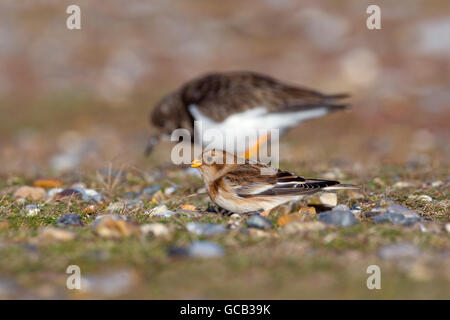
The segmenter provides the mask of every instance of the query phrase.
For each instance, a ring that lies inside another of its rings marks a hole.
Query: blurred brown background
[[[424,166],[447,170],[450,151],[448,142],[450,134],[450,1],[413,0],[376,2],[381,6],[382,30],[367,30],[366,25],[366,7],[376,1],[309,1],[277,0],[181,1],[171,0],[133,1],[0,1],[0,12],[0,174],[38,174],[42,172],[63,172],[103,167],[108,163],[125,163],[145,169],[169,162],[169,145],[162,144],[149,160],[143,157],[143,150],[151,129],[148,123],[148,113],[157,100],[186,81],[206,72],[232,70],[251,70],[266,73],[279,79],[330,93],[347,92],[352,94],[352,112],[331,115],[321,119],[313,120],[290,132],[281,145],[281,160],[300,165],[312,164],[316,170],[330,164],[351,170],[373,169],[383,164],[406,165],[416,169]],[[66,25],[66,7],[74,3],[81,7],[81,30],[67,30]]]

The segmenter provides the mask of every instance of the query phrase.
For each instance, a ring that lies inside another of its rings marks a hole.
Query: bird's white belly
[[[325,115],[328,111],[326,107],[300,111],[279,113],[267,112],[266,108],[262,107],[251,109],[240,113],[236,113],[231,115],[221,122],[217,122],[202,114],[196,105],[191,105],[189,109],[195,120],[201,122],[196,126],[197,133],[202,136],[202,143],[205,147],[225,150],[229,152],[244,152],[249,146],[253,146],[261,136],[265,136],[273,130],[279,130],[280,135],[288,129],[298,124],[303,121]]]

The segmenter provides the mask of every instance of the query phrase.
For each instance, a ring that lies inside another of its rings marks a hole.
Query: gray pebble
[[[340,204],[336,206],[331,210],[334,211],[350,211],[350,209],[347,205],[343,204]]]
[[[197,242],[193,242],[187,249],[187,252],[190,257],[205,258],[215,258],[223,256],[224,252],[224,248],[219,245],[215,243],[206,241],[195,241]]]
[[[161,187],[158,185],[153,185],[155,186],[151,186],[146,188],[142,190],[142,194],[149,195],[154,195],[157,191],[161,190]]]
[[[201,223],[191,222],[186,225],[187,230],[198,235],[205,236],[211,236],[221,234],[227,231],[227,228],[219,224],[209,223]]]
[[[56,220],[56,224],[60,226],[83,226],[83,224],[81,218],[78,214],[74,214],[68,213],[70,214],[64,214],[62,215]]]
[[[250,228],[264,229],[268,229],[272,228],[272,222],[268,219],[258,214],[253,214],[247,221],[247,226]]]
[[[346,227],[354,225],[358,223],[358,221],[351,212],[347,211],[337,210],[331,210],[333,211],[328,211],[324,212],[319,215],[319,221],[324,223],[333,225],[338,226]]]

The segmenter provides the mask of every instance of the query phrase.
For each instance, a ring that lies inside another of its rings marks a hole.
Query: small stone
[[[283,231],[287,234],[301,233],[308,232],[312,232],[324,230],[327,226],[325,224],[319,221],[305,222],[300,222],[296,221],[291,223],[290,223],[284,227],[283,226]]]
[[[53,188],[49,190],[48,189],[47,196],[48,198],[53,199],[55,196],[57,194],[64,190],[65,189],[59,188]]]
[[[15,191],[14,196],[15,199],[24,199],[28,198],[36,201],[44,199],[46,197],[46,193],[44,189],[40,187],[39,187],[22,186]]]
[[[26,216],[30,217],[38,215],[40,212],[40,208],[36,205],[30,204],[25,207],[25,212]]]
[[[398,213],[402,214],[406,217],[416,218],[420,218],[420,216],[418,214],[411,210],[401,205],[397,204],[393,204],[391,205],[390,205],[386,208],[387,212],[392,213]]]
[[[315,205],[329,207],[333,207],[337,205],[337,197],[336,193],[324,192],[322,193],[317,193],[307,199],[308,205]]]
[[[117,213],[122,212],[125,208],[125,203],[123,202],[113,202],[112,204],[111,202],[105,210],[107,213]]]
[[[52,227],[48,227],[43,230],[39,236],[39,239],[45,241],[53,241],[51,240],[58,241],[69,241],[75,239],[76,235],[76,234],[70,231],[56,228]]]
[[[202,236],[212,236],[221,234],[227,231],[227,228],[219,224],[209,223],[201,223],[191,222],[186,225],[187,230],[192,233]]]
[[[190,244],[187,249],[187,252],[190,257],[201,258],[215,258],[222,257],[224,254],[224,249],[219,245],[215,243],[206,241],[197,241]]]
[[[144,189],[142,191],[143,194],[152,196],[157,192],[162,189],[161,188],[161,187],[157,185],[153,185],[155,186],[151,186]]]
[[[367,218],[371,218],[377,216],[386,212],[386,208],[378,207],[374,207],[369,211],[365,213],[364,212],[364,217]]]
[[[65,189],[55,195],[54,198],[55,199],[73,198],[77,198],[82,199],[83,195],[79,190],[73,189]]]
[[[169,236],[170,232],[169,230],[164,224],[160,223],[153,223],[151,224],[145,224],[140,226],[140,230],[142,234],[149,234],[158,237],[165,237]]]
[[[268,219],[264,217],[257,214],[253,214],[247,221],[247,225],[249,228],[264,229],[268,229],[272,228],[272,222]]]
[[[297,214],[293,214],[289,215],[284,215],[278,218],[277,223],[280,227],[286,226],[286,225],[296,221],[301,221],[302,217],[301,215]]]
[[[81,189],[83,190],[82,195],[83,193],[83,200],[86,201],[92,201],[90,200],[97,202],[97,203],[102,202],[103,198],[102,194],[98,193],[96,190],[92,189]]]
[[[435,181],[434,180],[431,184],[432,187],[436,187],[435,188],[440,186],[443,185],[443,182],[439,180]]]
[[[404,243],[395,244],[387,245],[383,247],[378,251],[378,255],[383,259],[389,260],[396,259],[409,259],[418,257],[421,253],[420,249],[415,246],[411,244]]]
[[[195,211],[197,210],[196,206],[189,204],[184,204],[181,208],[182,210],[186,210]]]
[[[163,217],[167,218],[177,214],[176,213],[168,209],[166,205],[161,205],[145,212],[148,214],[153,217]]]
[[[313,215],[317,214],[316,209],[313,207],[301,207],[298,212],[301,214],[309,214]]]
[[[358,223],[358,221],[351,212],[347,211],[339,210],[333,210],[331,211],[327,211],[320,214],[319,215],[319,221],[324,223],[333,225],[338,226],[346,227],[354,225]]]
[[[39,179],[35,181],[34,181],[33,185],[36,187],[49,188],[60,188],[62,187],[62,183],[59,180],[55,179]]]
[[[237,213],[233,213],[230,217],[231,219],[236,220],[241,220],[242,217],[238,214]]]
[[[170,195],[174,193],[178,188],[178,186],[170,186],[166,188],[165,187],[164,194],[165,195]]]
[[[144,207],[144,204],[142,200],[138,199],[133,199],[131,200],[127,200],[126,203],[126,208],[130,210],[134,210],[141,209]]]
[[[375,223],[380,224],[389,222],[395,225],[404,225],[405,221],[405,218],[403,214],[397,213],[388,212],[376,216],[372,219]]]
[[[421,195],[416,199],[424,202],[432,202],[433,200],[430,196],[426,195]]]
[[[450,233],[450,223],[447,223],[445,226],[445,231],[446,229],[447,233]]]
[[[377,186],[384,187],[385,185],[384,181],[383,181],[378,177],[377,177],[373,179],[373,181]]]
[[[68,214],[64,214],[61,216],[56,220],[56,224],[59,226],[83,226],[83,224],[80,215],[76,214],[72,214],[70,213]]]
[[[350,209],[347,205],[341,204],[340,204],[336,206],[331,210],[334,211],[350,211]]]
[[[96,232],[99,236],[107,238],[121,238],[121,237],[134,235],[140,232],[140,228],[133,223],[129,222],[125,216],[112,214],[98,216],[95,220],[93,226],[94,232]]]
[[[93,205],[88,205],[88,206],[84,208],[83,213],[87,214],[91,214],[97,212],[100,208],[99,206],[95,205],[91,204]]]
[[[411,183],[403,181],[400,181],[396,182],[393,186],[393,187],[398,189],[411,187],[412,185]]]

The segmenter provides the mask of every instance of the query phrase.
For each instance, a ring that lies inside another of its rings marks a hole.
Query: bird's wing
[[[349,96],[345,94],[329,95],[323,94],[317,91],[285,84],[277,80],[267,76],[251,72],[232,72],[230,73],[222,73],[210,74],[188,82],[181,90],[181,97],[183,104],[187,107],[195,105],[202,114],[215,121],[222,121],[232,114],[244,112],[251,109],[259,108],[263,108],[270,112],[276,112],[276,113],[312,110],[318,108],[325,108],[329,111],[348,107],[338,101]]]
[[[298,195],[312,193],[331,186],[339,185],[338,181],[323,180],[317,179],[308,179],[291,173],[286,171],[274,169],[273,174],[261,174],[261,169],[268,167],[260,164],[244,164],[224,175],[223,179],[227,185],[231,187],[237,195],[245,198],[261,196],[290,195]]]

